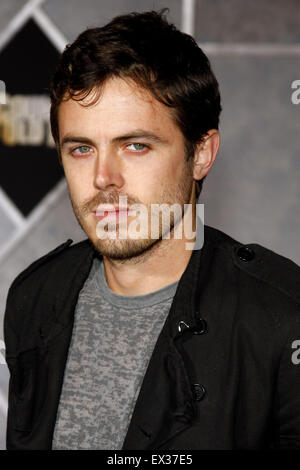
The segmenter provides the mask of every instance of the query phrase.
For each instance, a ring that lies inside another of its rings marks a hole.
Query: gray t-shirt
[[[96,256],[89,275],[80,293],[75,312],[74,324],[52,443],[52,449],[103,449],[116,450],[121,449],[145,372],[156,342],[167,316],[178,285],[178,281],[149,294],[136,296],[126,296],[115,294],[107,285],[102,261]]]

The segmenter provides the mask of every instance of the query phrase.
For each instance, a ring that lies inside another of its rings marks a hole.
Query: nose
[[[96,161],[95,174],[95,179],[94,183],[96,188],[105,191],[105,190],[120,189],[124,184],[124,179],[122,175],[122,170],[121,165],[119,161],[118,156],[113,153],[106,150],[102,150],[99,154]]]

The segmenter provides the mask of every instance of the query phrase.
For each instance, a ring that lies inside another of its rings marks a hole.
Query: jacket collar
[[[44,341],[47,342],[51,340],[74,320],[74,314],[78,296],[90,272],[94,258],[101,256],[95,249],[92,243],[88,238],[70,248],[66,267],[62,266],[63,273],[57,273],[53,280],[55,287],[51,292],[56,292],[54,302],[52,296],[49,300],[50,304],[48,309],[51,313],[42,323],[40,330]],[[197,308],[198,302],[198,293],[202,288],[205,281],[205,275],[209,262],[211,238],[211,234],[208,227],[204,225],[204,243],[202,248],[197,250],[193,250],[188,264],[179,282],[170,310],[166,327],[166,331],[171,338],[175,338],[180,333],[187,328],[194,330],[198,328],[198,322],[200,313]],[[60,277],[64,287],[63,289],[57,289],[57,283]],[[69,245],[73,242],[71,239],[63,245]],[[66,271],[69,273],[66,277]]]

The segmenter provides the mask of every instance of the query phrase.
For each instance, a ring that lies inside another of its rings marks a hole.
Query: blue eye
[[[73,150],[73,153],[77,154],[84,155],[90,151],[91,149],[90,147],[86,145],[81,145],[83,146],[78,147]]]
[[[149,148],[145,145],[140,143],[132,143],[128,145],[128,149],[130,146],[134,146],[135,147],[134,150],[138,152],[144,150],[145,148]]]

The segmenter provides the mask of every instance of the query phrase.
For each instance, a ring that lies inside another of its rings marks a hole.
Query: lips
[[[129,209],[123,209],[117,208],[114,210],[106,210],[98,208],[97,209],[97,210],[93,212],[95,216],[98,220],[101,220],[105,218],[108,222],[110,221],[119,220],[125,218],[129,215]]]

